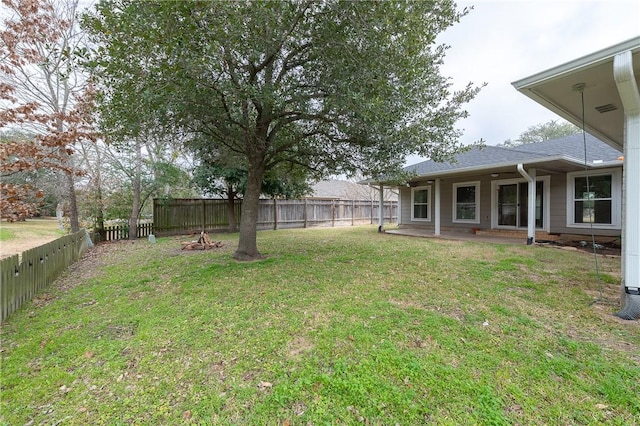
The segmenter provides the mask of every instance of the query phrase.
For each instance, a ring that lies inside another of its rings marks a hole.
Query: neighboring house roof
[[[359,194],[362,190],[361,186],[353,182],[342,180],[327,180],[318,182],[312,186],[313,192],[311,196],[317,198],[348,199],[353,199],[355,194]]]
[[[406,171],[415,172],[418,176],[439,175],[466,172],[477,172],[490,169],[497,171],[501,168],[512,167],[519,164],[534,166],[544,164],[545,168],[549,167],[562,171],[568,167],[584,166],[585,160],[585,141],[586,143],[587,167],[601,167],[621,164],[619,160],[621,152],[590,135],[581,133],[545,141],[521,145],[514,147],[499,147],[495,146],[475,147],[468,151],[454,156],[455,162],[437,162],[429,160],[405,168]]]

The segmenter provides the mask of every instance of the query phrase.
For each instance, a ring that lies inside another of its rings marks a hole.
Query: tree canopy
[[[518,138],[514,141],[510,139],[499,145],[501,146],[510,147],[531,143],[540,142],[574,134],[579,132],[579,128],[572,124],[565,121],[552,120],[545,123],[530,126],[526,131],[522,132]]]
[[[134,131],[141,122],[176,128],[193,152],[212,152],[217,159],[233,158],[233,164],[247,171],[247,182],[244,194],[237,259],[260,258],[256,242],[257,207],[264,175],[285,163],[301,165],[317,177],[332,173],[376,175],[394,173],[401,168],[407,155],[416,154],[436,159],[447,158],[461,146],[456,121],[468,115],[462,106],[478,93],[479,88],[470,83],[461,91],[451,91],[451,81],[439,73],[448,46],[435,44],[436,36],[464,16],[469,10],[458,11],[453,1],[379,2],[326,1],[178,2],[119,0],[102,0],[96,4],[96,13],[84,20],[98,47],[93,62],[94,73],[103,88],[101,100],[106,114],[116,126]]]

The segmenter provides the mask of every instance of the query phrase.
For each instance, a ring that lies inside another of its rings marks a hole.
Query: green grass
[[[15,238],[15,232],[14,232],[11,230],[4,228],[0,228],[0,241],[6,241]]]
[[[21,222],[12,222],[0,221],[0,241],[7,241],[15,238],[52,237],[58,237],[65,234],[65,232],[58,229],[58,224],[56,218],[31,218]]]
[[[121,242],[89,270],[76,269],[59,280],[50,290],[9,318],[2,331],[2,412],[5,424],[155,424],[252,425],[399,424],[488,425],[591,424],[632,425],[640,423],[640,330],[635,322],[620,322],[612,316],[619,286],[620,258],[601,258],[599,267],[606,279],[597,284],[591,255],[548,248],[423,239],[377,234],[374,227],[259,232],[259,246],[267,260],[240,264],[230,258],[238,237],[224,234],[225,251],[181,253],[178,238],[159,239],[157,244]],[[604,303],[591,303],[602,291]],[[76,283],[71,275],[86,274]]]

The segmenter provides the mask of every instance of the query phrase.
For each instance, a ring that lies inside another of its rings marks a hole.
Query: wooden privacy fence
[[[24,303],[30,300],[41,290],[45,288],[53,282],[68,266],[76,261],[84,254],[88,247],[87,234],[85,230],[81,230],[73,234],[65,236],[46,244],[23,252],[20,259],[18,254],[0,260],[0,292],[1,320],[4,321],[10,314],[14,312]]]
[[[257,225],[258,229],[303,228],[318,226],[337,226],[378,223],[379,202],[368,200],[289,199],[260,199]],[[226,200],[214,199],[154,199],[154,232],[160,235],[164,235],[205,230],[209,231],[214,230],[229,229],[229,224]],[[384,221],[391,222],[397,219],[397,201],[387,201],[382,204]],[[242,200],[237,200],[234,207],[236,221],[239,225],[242,205]]]
[[[120,240],[129,238],[129,227],[127,223],[122,225],[115,225],[105,226],[104,230],[105,232],[105,237],[104,241],[109,241]],[[142,223],[137,225],[136,236],[139,238],[148,236],[153,233],[153,223]],[[91,238],[95,241],[97,239]]]

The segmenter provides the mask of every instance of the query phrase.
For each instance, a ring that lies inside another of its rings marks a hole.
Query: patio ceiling
[[[613,63],[616,54],[631,50],[634,75],[638,86],[640,86],[640,36],[616,45],[512,83],[517,90],[554,112],[563,118],[581,128],[583,120],[581,91],[584,95],[584,114],[585,130],[589,133],[621,151],[624,143],[624,108],[614,80]]]

